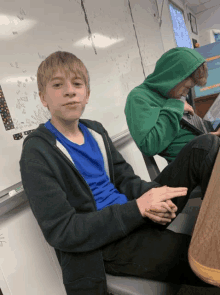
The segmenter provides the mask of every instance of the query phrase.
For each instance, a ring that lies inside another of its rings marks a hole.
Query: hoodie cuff
[[[146,223],[145,219],[142,216],[138,207],[136,200],[131,200],[133,201],[128,201],[128,202],[118,207],[118,218],[120,222],[121,227],[125,235],[126,235],[132,231],[136,228]]]

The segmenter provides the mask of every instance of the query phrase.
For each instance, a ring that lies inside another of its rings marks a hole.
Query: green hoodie
[[[193,73],[199,66],[205,62],[205,59],[195,50],[183,47],[178,47],[170,50],[162,55],[162,57],[157,61],[154,72],[148,76],[142,84],[134,88],[128,95],[125,108],[125,113],[128,127],[135,142],[141,151],[148,156],[152,156],[158,154],[170,161],[174,160],[182,148],[191,140],[196,136],[193,133],[185,129],[181,129],[180,122],[184,112],[184,103],[180,100],[169,98],[168,93],[177,85]]]

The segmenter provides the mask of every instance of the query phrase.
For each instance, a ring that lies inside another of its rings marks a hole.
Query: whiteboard
[[[1,163],[0,191],[5,189],[21,181],[19,163],[23,141],[27,134],[37,128],[41,123],[45,123],[50,117],[50,113],[42,104],[38,95],[37,82],[36,76],[38,67],[42,60],[52,53],[59,50],[72,52],[84,62],[90,74],[90,83],[91,91],[90,100],[82,117],[89,119],[100,121],[112,137],[128,129],[124,112],[127,95],[135,87],[142,83],[147,75],[151,74],[154,69],[156,61],[164,52],[159,27],[157,6],[154,0],[139,0],[137,5],[136,0],[91,0],[65,0],[61,1],[55,0],[46,1],[40,0],[20,0],[12,3],[5,1],[1,4],[0,23],[0,37],[2,46],[0,48],[0,63],[1,67],[0,78],[0,151],[2,156]]]

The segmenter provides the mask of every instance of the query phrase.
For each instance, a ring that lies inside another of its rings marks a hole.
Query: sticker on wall
[[[0,112],[3,123],[6,130],[10,130],[15,128],[9,111],[4,95],[2,89],[0,85]]]
[[[24,135],[28,135],[36,129],[32,129],[32,130],[25,131],[24,134]]]
[[[23,138],[23,137],[22,133],[18,133],[13,135],[14,140],[19,140]]]

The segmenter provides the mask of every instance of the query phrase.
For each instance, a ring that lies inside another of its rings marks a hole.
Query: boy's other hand
[[[171,222],[171,219],[166,217],[169,216],[175,216],[171,213],[177,212],[177,208],[170,199],[177,197],[184,196],[187,194],[188,188],[184,187],[173,188],[168,186],[164,186],[159,188],[154,188],[145,193],[139,198],[136,201],[141,214],[143,217],[147,217],[151,219],[152,221],[163,224],[169,222]],[[160,216],[162,212],[162,214],[167,213],[169,213],[169,215],[166,214],[165,217]],[[153,210],[154,208],[154,212],[149,213],[152,208]],[[158,211],[157,215],[154,214],[156,213],[155,209],[160,211]]]
[[[166,200],[166,201],[155,204],[150,207],[149,211],[153,212],[162,213],[171,213],[171,214],[176,212],[178,208],[177,207],[170,199],[168,200]]]
[[[145,211],[145,216],[151,219],[152,221],[157,222],[164,225],[168,222],[171,222],[172,219],[176,217],[175,211],[176,213],[177,209],[176,205],[171,202],[173,201],[169,200],[165,201],[167,202],[162,202],[151,206],[149,210],[150,211]],[[168,201],[169,201],[173,204],[168,205],[169,204]],[[159,219],[161,218],[164,218],[164,220]],[[159,217],[160,218],[155,218],[155,217]],[[155,216],[152,216],[153,215]]]
[[[209,133],[217,136],[220,136],[220,127],[216,130],[218,131],[212,132]]]
[[[184,112],[188,112],[192,115],[194,115],[194,111],[191,105],[188,104],[186,100],[184,103]]]
[[[171,200],[166,200],[166,202],[172,210],[174,212],[176,212],[178,208],[177,207]]]
[[[153,222],[158,223],[164,225],[168,224],[167,223],[172,221],[172,219],[176,217],[176,214],[172,212],[166,211],[168,212],[159,213],[157,210],[159,209],[154,209],[152,206],[151,209],[149,211],[146,209],[148,211],[145,211],[144,216],[145,217],[147,217],[153,221]]]

